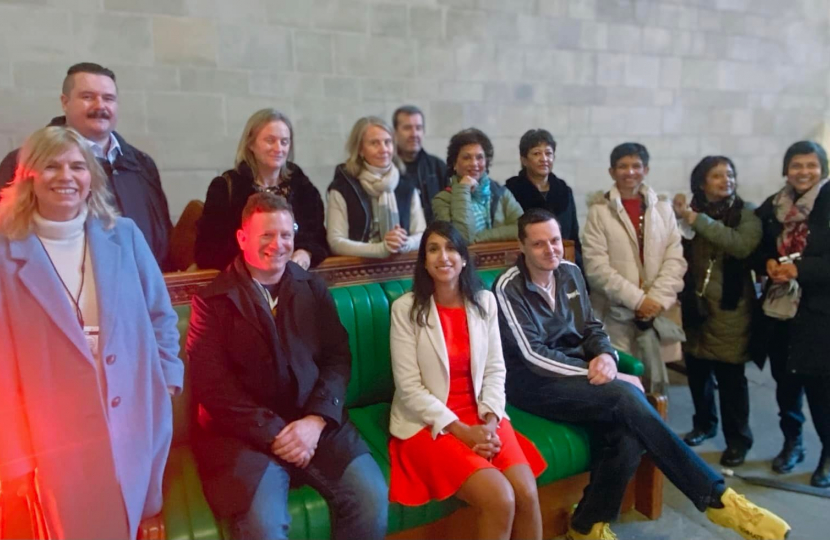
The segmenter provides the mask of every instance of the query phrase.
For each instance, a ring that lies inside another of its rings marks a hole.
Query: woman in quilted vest
[[[337,166],[327,194],[327,239],[334,255],[374,258],[386,258],[393,254],[414,251],[418,247],[426,222],[418,189],[409,177],[401,175],[402,163],[396,152],[394,133],[391,127],[379,117],[361,117],[353,127],[346,144],[347,161]]]

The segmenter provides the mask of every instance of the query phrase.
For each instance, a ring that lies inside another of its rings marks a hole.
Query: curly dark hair
[[[480,145],[484,152],[486,160],[486,171],[488,172],[494,156],[494,149],[490,140],[486,134],[477,128],[467,128],[457,133],[450,139],[447,150],[447,162],[448,170],[453,174],[457,174],[454,168],[456,162],[461,148],[467,145],[476,144]]]
[[[462,268],[459,278],[459,289],[463,299],[476,307],[482,317],[486,316],[485,310],[477,299],[477,293],[483,289],[483,285],[475,269],[474,261],[470,258],[466,242],[458,231],[451,223],[444,221],[434,221],[423,233],[419,248],[415,269],[412,289],[414,300],[410,313],[411,320],[422,327],[429,325],[428,316],[430,308],[430,299],[434,292],[434,282],[426,268],[426,247],[430,237],[435,234],[445,238],[458,253],[466,264]]]

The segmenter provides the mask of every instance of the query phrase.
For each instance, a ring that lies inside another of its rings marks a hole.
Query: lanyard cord
[[[82,256],[81,275],[81,283],[77,294],[77,298],[70,292],[66,284],[62,278],[49,253],[39,236],[36,235],[43,248],[50,263],[65,291],[69,297],[75,309],[76,317],[82,329],[85,326],[82,312],[79,304],[85,281],[85,270],[87,243],[86,223],[84,225],[84,236]]]

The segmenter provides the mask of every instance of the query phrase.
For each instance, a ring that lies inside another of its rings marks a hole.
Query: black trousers
[[[507,392],[508,401],[516,407],[550,420],[588,425],[592,429],[595,445],[589,484],[574,514],[572,525],[577,532],[587,533],[595,523],[613,521],[618,517],[621,503],[627,485],[637,468],[644,451],[649,453],[657,467],[703,512],[714,500],[719,500],[724,490],[724,479],[690,449],[666,424],[640,391],[629,383],[615,380],[603,385],[591,385],[585,376],[576,376],[549,378],[528,374],[508,377]]]
[[[724,436],[728,447],[749,450],[754,442],[749,423],[749,393],[744,364],[734,364],[713,360],[701,359],[686,353],[685,357],[689,387],[691,392],[695,411],[692,423],[696,429],[707,432],[717,428],[718,418],[715,402],[715,379],[717,383]]]
[[[776,397],[779,408],[780,427],[785,439],[796,439],[801,437],[805,417],[803,413],[803,399],[806,395],[816,430],[822,443],[824,453],[830,455],[830,375],[810,375],[794,373],[786,368],[789,354],[789,321],[774,321],[773,326],[773,335],[768,353],[771,364],[772,375],[776,382]]]

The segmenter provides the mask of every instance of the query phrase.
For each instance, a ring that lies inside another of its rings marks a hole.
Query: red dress
[[[468,478],[475,472],[484,468],[496,468],[503,471],[514,465],[522,464],[529,465],[534,475],[538,477],[545,469],[547,465],[537,448],[526,438],[514,431],[508,419],[502,419],[498,427],[498,435],[502,443],[501,451],[490,461],[478,455],[459,439],[448,433],[432,438],[430,428],[426,427],[405,441],[392,436],[389,445],[391,467],[390,482],[390,501],[409,506],[419,506],[433,500],[442,500],[454,495]],[[470,343],[465,308],[449,308],[437,306],[440,321],[448,351],[450,370],[450,387],[447,407],[457,415],[460,421],[469,425],[484,424],[478,415],[471,373]]]

